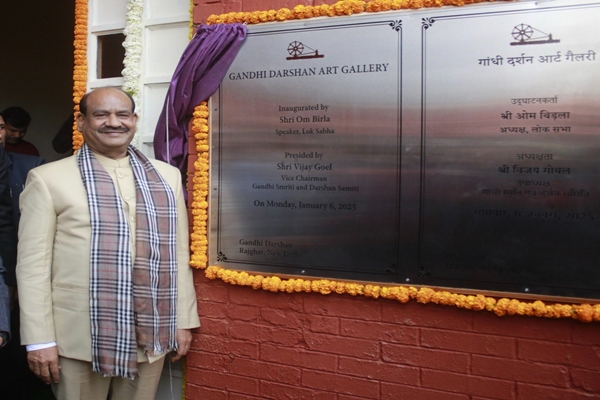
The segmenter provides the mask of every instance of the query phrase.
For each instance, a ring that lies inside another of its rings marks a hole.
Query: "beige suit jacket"
[[[29,172],[25,188],[20,198],[21,217],[19,233],[17,276],[21,317],[21,340],[23,345],[56,342],[60,356],[91,362],[91,341],[89,311],[89,264],[91,230],[87,197],[75,156],[64,159],[38,167]],[[178,215],[177,242],[178,270],[178,285],[177,318],[179,329],[187,329],[199,326],[192,271],[189,265],[189,241],[187,211],[185,206],[179,170],[163,162],[151,160],[154,166],[173,189],[177,199]],[[115,181],[131,225],[135,223],[135,189],[130,187],[133,181],[132,171],[128,159],[116,161],[97,156]],[[145,361],[145,357],[139,352],[139,361]]]

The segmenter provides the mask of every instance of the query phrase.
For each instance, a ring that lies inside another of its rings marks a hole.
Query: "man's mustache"
[[[126,133],[130,131],[130,129],[126,127],[101,127],[103,128],[99,128],[98,131],[100,133],[115,132],[121,132]]]

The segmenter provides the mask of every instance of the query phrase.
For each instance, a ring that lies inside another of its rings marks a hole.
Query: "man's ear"
[[[82,132],[82,126],[84,122],[85,118],[85,117],[83,114],[79,113],[76,118],[76,122],[78,131],[81,132]]]

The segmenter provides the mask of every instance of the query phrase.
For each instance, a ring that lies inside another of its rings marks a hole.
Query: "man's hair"
[[[12,106],[3,110],[1,114],[4,119],[6,124],[9,124],[16,128],[27,128],[31,121],[31,116],[26,110],[21,107],[16,106]]]
[[[87,112],[87,102],[88,96],[96,90],[96,89],[92,91],[85,94],[81,99],[79,105],[80,112],[82,115],[86,116]],[[110,88],[118,91],[125,94],[129,99],[131,102],[131,110],[133,114],[135,111],[135,102],[132,96],[128,93],[118,88]]]

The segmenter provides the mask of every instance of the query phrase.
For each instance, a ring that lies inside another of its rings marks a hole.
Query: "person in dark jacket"
[[[8,159],[1,145],[0,148],[0,347],[5,345],[10,338],[10,303],[8,289],[5,283],[5,272],[7,268],[12,269],[10,277],[14,278],[14,263],[16,252],[16,231],[15,227],[8,183]],[[0,137],[4,137],[4,122],[0,116]]]

